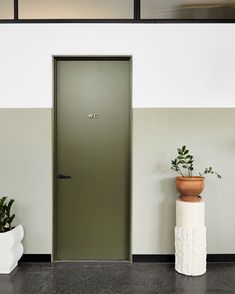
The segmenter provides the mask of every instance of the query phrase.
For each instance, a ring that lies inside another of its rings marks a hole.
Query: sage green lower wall
[[[135,109],[133,127],[134,131],[133,138],[133,252],[141,254],[166,254],[174,252],[175,199],[177,194],[174,181],[175,174],[170,169],[170,162],[176,154],[176,149],[184,144],[190,148],[191,152],[195,157],[195,166],[197,172],[204,168],[211,165],[223,175],[222,181],[212,176],[208,176],[206,180],[206,186],[203,196],[206,202],[206,217],[208,253],[235,253],[235,232],[234,228],[235,206],[235,192],[234,188],[235,180],[235,109]]]
[[[175,199],[177,194],[174,184],[174,174],[169,168],[169,163],[174,156],[177,147],[186,144],[195,156],[196,164],[196,170],[211,165],[223,175],[222,181],[210,176],[206,179],[206,188],[203,194],[206,204],[206,222],[208,233],[208,253],[235,253],[235,231],[233,227],[235,211],[235,194],[234,190],[235,176],[234,168],[235,164],[235,109],[133,109],[133,166],[132,245],[133,254],[168,254],[174,252]],[[25,237],[24,241],[25,253],[52,253],[52,113],[51,109],[0,109],[0,194],[15,198],[16,223],[22,223],[25,228]]]
[[[52,154],[51,109],[0,109],[0,195],[4,195],[15,199],[16,223],[22,223],[25,229],[25,234],[24,243],[25,253],[51,253],[52,243]]]

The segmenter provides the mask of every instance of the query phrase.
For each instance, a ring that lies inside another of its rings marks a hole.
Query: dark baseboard
[[[175,262],[175,258],[174,254],[168,254],[160,255],[156,254],[150,255],[148,254],[144,255],[140,254],[142,255],[134,255],[132,256],[133,260],[133,262],[160,262],[173,263]],[[207,257],[207,262],[235,262],[235,254],[208,254]]]
[[[175,262],[175,255],[173,254],[150,254],[142,255],[144,254],[139,255],[139,254],[137,255],[133,255],[132,258],[133,262]]]
[[[23,254],[23,255],[19,261],[20,262],[51,262],[51,254]]]
[[[136,254],[132,256],[133,263],[134,262],[157,262],[162,263],[160,262],[170,263],[174,263],[175,261],[175,255],[173,254],[140,254]],[[19,262],[51,262],[51,254],[23,254]],[[235,262],[235,254],[208,254],[207,257],[207,262]]]
[[[207,262],[235,262],[235,254],[208,254],[207,257]]]

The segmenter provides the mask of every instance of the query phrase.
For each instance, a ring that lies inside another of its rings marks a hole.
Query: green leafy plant
[[[13,229],[12,228],[12,223],[15,217],[15,214],[11,214],[11,212],[12,204],[14,203],[14,199],[9,200],[9,202],[7,201],[7,197],[3,197],[1,198],[0,199],[0,234],[1,232],[5,232]]]
[[[191,177],[193,176],[194,164],[194,159],[193,155],[190,155],[188,150],[185,145],[181,147],[183,148],[178,148],[177,150],[178,154],[176,158],[175,159],[171,161],[171,169],[175,171],[184,177]],[[213,167],[208,167],[210,168],[205,168],[205,169],[203,173],[199,173],[200,176],[203,176],[207,174],[214,174],[219,178],[221,178],[221,175],[216,172],[211,168]]]

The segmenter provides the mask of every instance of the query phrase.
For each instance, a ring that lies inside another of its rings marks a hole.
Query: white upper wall
[[[133,107],[139,108],[164,107],[235,107],[235,24],[229,24],[17,24],[0,24],[0,108],[28,108],[37,107],[43,108],[52,107],[53,87],[53,69],[52,55],[133,55]]]

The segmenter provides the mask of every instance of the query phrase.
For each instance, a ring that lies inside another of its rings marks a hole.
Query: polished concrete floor
[[[45,293],[52,294],[114,294],[120,294],[124,293],[133,294],[143,294],[147,293],[151,294],[172,293],[205,294],[203,293],[218,294],[235,293],[235,263],[212,263],[208,264],[208,270],[206,274],[200,277],[187,277],[174,272],[174,264],[146,263],[136,263],[132,264],[126,263],[111,263],[85,262],[83,263],[64,263],[22,264],[10,275],[0,275],[0,294],[41,294]]]

